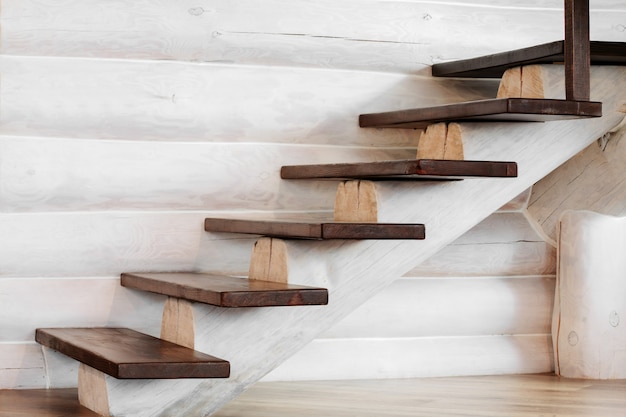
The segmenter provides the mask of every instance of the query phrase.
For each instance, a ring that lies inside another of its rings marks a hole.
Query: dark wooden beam
[[[206,218],[205,223],[205,231],[211,232],[254,234],[282,238],[311,239],[319,240],[336,239],[425,239],[425,226],[421,224],[360,223],[342,222],[313,222],[291,221],[263,220],[232,219],[222,218]]]
[[[566,100],[586,101],[590,100],[590,41],[589,18],[589,0],[565,0],[564,10],[565,12],[565,44],[564,48],[565,64],[565,78]]]
[[[433,65],[432,70],[433,76],[444,77],[489,78],[501,78],[505,71],[510,68],[526,65],[564,63],[564,41],[560,40],[548,43],[520,49],[462,60],[446,62]],[[611,65],[615,66],[626,65],[626,42],[590,41],[591,65]]]
[[[538,122],[554,120],[563,120],[576,118],[597,117],[602,116],[602,103],[585,101],[543,99],[504,98],[458,103],[439,106],[360,115],[359,120],[360,127],[382,127],[423,129],[434,123],[445,122],[457,122],[522,121],[527,122],[534,121]]]
[[[281,170],[281,179],[347,179],[351,178],[370,179],[385,179],[389,178],[398,179],[423,180],[455,180],[474,177],[517,177],[517,166],[515,162],[476,161],[460,160],[443,160],[419,159],[417,160],[400,160],[354,163],[283,166]]]

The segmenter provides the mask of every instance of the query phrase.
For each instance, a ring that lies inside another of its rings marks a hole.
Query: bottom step
[[[45,346],[57,351],[100,371],[119,379],[162,379],[185,378],[228,378],[230,373],[230,365],[227,361],[157,338],[125,328],[50,328],[36,330],[36,341]]]

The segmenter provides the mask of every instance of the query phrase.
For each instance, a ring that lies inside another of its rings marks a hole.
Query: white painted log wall
[[[494,214],[378,294],[267,376],[265,380],[397,378],[455,375],[501,374],[547,372],[554,370],[550,335],[555,283],[555,248],[538,235],[525,215],[527,192],[517,204]]]
[[[201,232],[201,219],[208,214],[315,209],[324,212],[332,208],[333,184],[278,182],[275,172],[282,163],[380,159],[414,152],[416,131],[359,129],[355,120],[358,113],[494,96],[496,82],[435,80],[428,77],[430,63],[530,45],[561,38],[561,2],[488,0],[454,4],[438,1],[371,2],[333,1],[317,2],[119,1],[106,6],[94,1],[2,0],[0,75],[0,359],[0,389],[73,385],[70,362],[46,354],[32,342],[35,327],[53,325],[124,325],[157,334],[159,316],[154,310],[159,298],[118,288],[116,275],[125,270],[169,270],[184,269],[245,271],[251,239],[216,239]],[[624,41],[625,10],[621,1],[605,0],[592,7],[593,38]],[[542,277],[532,284],[545,289]]]

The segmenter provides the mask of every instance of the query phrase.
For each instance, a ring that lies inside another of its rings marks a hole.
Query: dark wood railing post
[[[590,53],[589,8],[589,0],[565,0],[564,10],[565,14],[565,37],[564,46],[565,64],[565,78],[566,100],[586,101],[590,100]]]

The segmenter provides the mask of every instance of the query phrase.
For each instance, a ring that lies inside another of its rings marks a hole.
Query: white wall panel
[[[2,70],[0,128],[0,134],[21,136],[135,140],[270,143],[293,143],[313,145],[356,146],[416,146],[416,131],[399,129],[384,133],[377,129],[359,129],[357,116],[364,112],[384,110],[491,97],[496,95],[497,83],[492,80],[461,81],[455,80],[436,80],[426,77],[368,72],[291,68],[272,66],[261,67],[177,62],[33,57],[0,56]]]
[[[0,212],[40,212],[159,209],[164,210],[309,210],[333,210],[337,181],[285,181],[280,179],[281,165],[317,163],[333,161],[352,162],[415,157],[415,148],[376,148],[267,144],[136,141],[114,141],[0,136]]]
[[[208,267],[216,271],[246,272],[254,239],[244,236],[240,238],[206,233],[203,228],[203,219],[208,216],[206,212],[79,212],[54,214],[0,214],[0,254],[0,277],[14,278],[25,277],[109,277],[132,271],[172,271],[202,269]]]
[[[4,0],[2,18],[3,53],[23,55],[88,56],[145,59],[160,59],[322,67],[402,72],[425,70],[435,62],[474,56],[561,39],[563,35],[562,1],[529,1],[513,3],[504,1],[384,1],[326,0],[313,2],[272,0],[261,3],[251,0],[228,1],[224,0],[173,1],[161,0],[118,1],[104,6],[96,0],[74,0],[61,2],[49,0]],[[592,3],[591,23],[593,39],[623,40],[625,6],[617,0],[603,0]]]
[[[47,386],[45,363],[43,357],[41,346],[33,341],[28,343],[7,343],[0,342],[0,389],[18,389],[43,388]]]
[[[90,327],[107,326],[130,327],[136,330],[158,335],[161,323],[162,305],[165,301],[164,296],[141,292],[121,287],[118,276],[109,278],[82,278],[60,279],[51,278],[9,279],[0,279],[0,303],[2,310],[0,317],[0,343],[14,341],[25,342],[34,341],[36,327]]]
[[[318,339],[265,377],[265,381],[286,380],[355,379],[406,378],[470,375],[485,375],[550,372],[553,368],[551,343],[548,335],[502,336],[469,337],[417,338],[395,339],[391,341],[382,339]]]
[[[323,338],[380,338],[468,336],[507,334],[550,334],[550,328],[555,282],[554,277],[495,277],[463,278],[399,279],[321,336]]]

